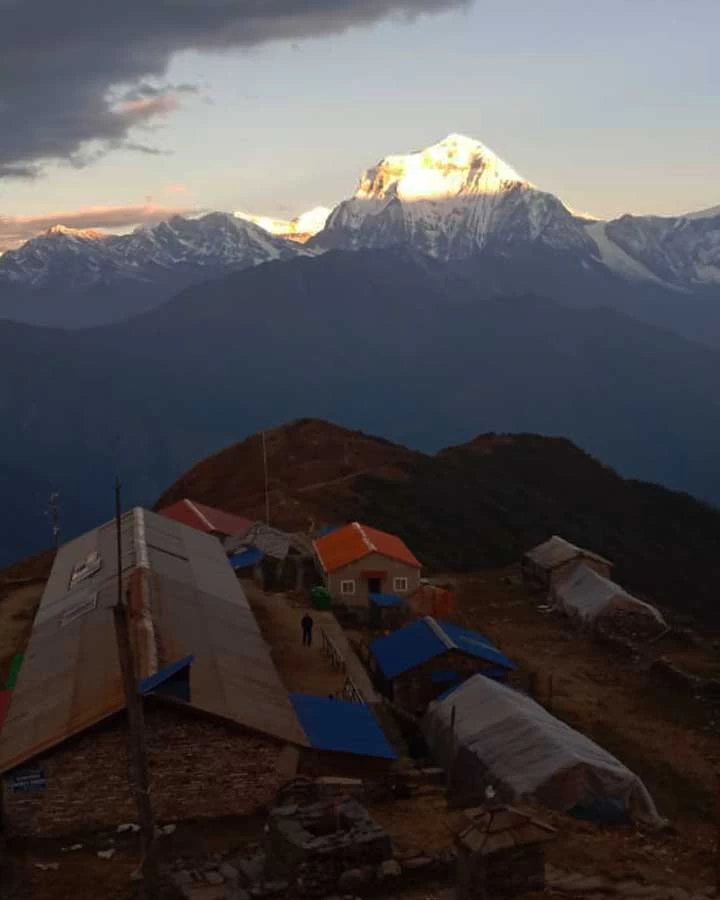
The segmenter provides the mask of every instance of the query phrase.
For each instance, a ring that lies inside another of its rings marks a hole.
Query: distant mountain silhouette
[[[130,321],[100,328],[72,332],[0,323],[0,413],[8,439],[0,443],[0,466],[32,473],[61,492],[67,536],[106,517],[112,508],[111,485],[115,473],[126,483],[126,502],[149,502],[195,460],[261,428],[309,414],[383,434],[405,445],[432,451],[484,431],[525,432],[565,436],[625,474],[663,483],[714,501],[720,500],[720,476],[716,462],[720,452],[720,354],[608,309],[571,308],[536,296],[496,297],[468,271],[405,251],[333,251],[322,255],[266,264],[188,289],[161,307]],[[2,555],[6,560],[43,545],[48,526],[40,516],[11,535]],[[21,504],[26,486],[11,501]]]

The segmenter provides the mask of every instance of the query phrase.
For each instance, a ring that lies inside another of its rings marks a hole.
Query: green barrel
[[[8,690],[13,690],[15,687],[20,668],[23,660],[23,654],[18,654],[13,657],[11,664],[10,671],[4,687]]]

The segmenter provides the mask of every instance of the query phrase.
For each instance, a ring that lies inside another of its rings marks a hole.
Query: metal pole
[[[159,883],[157,864],[153,852],[155,836],[155,826],[150,797],[150,782],[145,743],[142,699],[137,689],[137,679],[134,665],[129,620],[128,602],[123,590],[122,567],[122,536],[120,482],[116,478],[115,493],[117,563],[117,600],[114,610],[115,629],[126,703],[129,735],[132,786],[139,818],[142,850],[141,870],[143,881],[143,892],[147,900],[154,900],[158,897]]]
[[[263,464],[264,466],[264,482],[265,496],[266,518],[266,524],[270,526],[270,507],[268,485],[268,472],[267,457],[265,432],[263,429],[262,434]]]

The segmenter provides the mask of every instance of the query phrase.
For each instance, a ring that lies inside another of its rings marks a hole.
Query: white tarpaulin
[[[623,815],[657,825],[662,823],[651,797],[641,780],[610,754],[585,736],[554,717],[532,699],[504,685],[479,675],[471,678],[445,697],[431,704],[423,720],[423,731],[433,756],[449,773],[451,797],[465,804],[483,801],[486,789],[491,786],[502,801],[508,803],[535,800],[545,806],[598,819],[616,818]],[[455,712],[455,725],[452,729],[453,708]]]
[[[618,613],[630,613],[655,621],[659,627],[665,626],[665,621],[659,611],[649,604],[629,594],[619,585],[601,575],[586,565],[580,565],[553,587],[552,598],[556,606],[587,624],[592,624],[600,619]]]

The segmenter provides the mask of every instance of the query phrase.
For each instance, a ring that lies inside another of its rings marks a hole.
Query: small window
[[[97,552],[92,552],[87,557],[76,564],[71,574],[70,581],[70,588],[72,588],[81,582],[95,574],[100,570],[102,563],[100,556]]]
[[[355,580],[342,580],[340,586],[341,594],[346,595],[351,595],[355,593]]]
[[[394,577],[394,591],[399,592],[406,592],[408,589],[408,579],[405,577]]]

